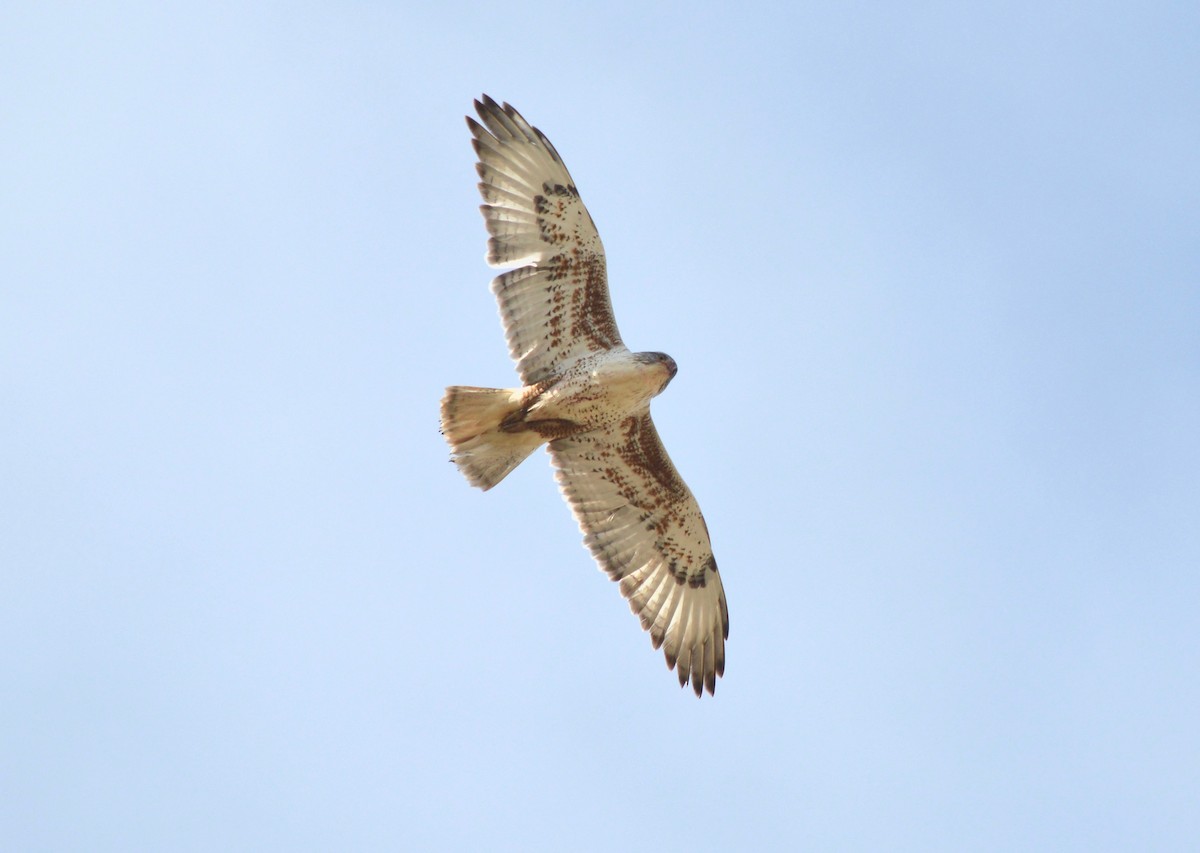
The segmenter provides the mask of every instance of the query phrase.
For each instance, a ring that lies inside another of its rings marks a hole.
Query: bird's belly
[[[620,363],[616,365],[606,364],[568,374],[545,390],[530,408],[529,415],[531,419],[550,419],[569,422],[577,426],[577,432],[609,427],[645,410],[657,388],[658,379],[650,375],[641,365]]]

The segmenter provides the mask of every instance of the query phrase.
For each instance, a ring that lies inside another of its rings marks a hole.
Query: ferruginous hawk
[[[716,678],[723,674],[729,625],[727,605],[706,525],[696,501],[669,458],[652,421],[648,405],[676,375],[676,362],[661,352],[630,353],[620,337],[611,308],[602,242],[566,168],[551,142],[508,104],[499,105],[486,95],[474,104],[482,124],[467,118],[477,156],[490,266],[510,268],[491,283],[522,386],[510,389],[450,386],[441,402],[441,424],[454,461],[471,484],[486,490],[496,485],[537,447],[547,442],[559,485],[583,532],[585,545],[620,589],[683,686],[690,683],[697,696],[714,691]]]

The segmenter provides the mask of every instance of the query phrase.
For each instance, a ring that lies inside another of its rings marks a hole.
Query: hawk
[[[483,215],[489,235],[487,261],[493,267],[510,268],[492,281],[510,350],[522,385],[511,390],[452,385],[441,400],[441,426],[456,465],[472,485],[490,490],[544,442],[548,446],[559,485],[599,566],[614,580],[683,686],[690,684],[696,695],[714,692],[716,678],[724,673],[728,610],[707,527],[694,497],[670,460],[650,416],[649,405],[677,373],[675,360],[660,352],[631,352],[619,336],[609,297],[604,250],[596,228],[562,160],[550,141],[507,103],[500,105],[486,95],[474,104],[482,124],[467,116],[476,154]]]

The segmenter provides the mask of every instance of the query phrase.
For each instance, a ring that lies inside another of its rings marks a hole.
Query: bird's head
[[[663,370],[663,377],[661,385],[655,395],[661,393],[675,376],[678,370],[676,362],[670,356],[660,352],[637,353],[637,359],[646,364],[655,366]]]

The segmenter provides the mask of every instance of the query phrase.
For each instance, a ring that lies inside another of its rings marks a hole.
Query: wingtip
[[[702,668],[694,668],[682,653],[683,649],[679,649],[674,656],[668,648],[664,647],[664,655],[668,669],[674,671],[678,680],[681,689],[690,686],[697,697],[701,697],[705,691],[711,696],[715,696],[716,680],[724,675],[725,662],[723,653],[718,657],[711,668],[706,662]]]
[[[485,93],[483,93],[480,98],[475,100],[474,105],[477,113],[486,123],[488,114],[503,113],[507,112],[508,104],[501,105],[496,102],[492,97]]]

